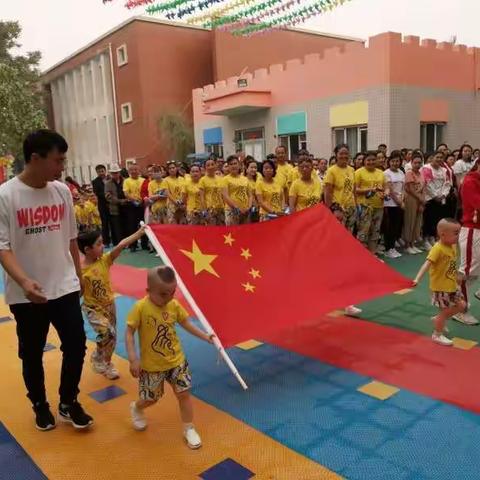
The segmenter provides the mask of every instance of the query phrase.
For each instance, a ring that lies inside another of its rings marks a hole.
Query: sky
[[[478,26],[480,18],[480,0],[351,0],[327,14],[312,19],[298,27],[366,39],[370,36],[387,31],[394,31],[442,41],[450,41],[453,36],[457,36],[457,43],[480,47],[480,30]],[[101,0],[9,0],[0,0],[2,4],[0,8],[0,20],[18,20],[23,28],[22,42],[22,51],[40,50],[43,54],[41,68],[45,70],[133,15],[139,15],[143,13],[142,7],[129,11],[123,5],[125,0],[115,0],[104,5]]]

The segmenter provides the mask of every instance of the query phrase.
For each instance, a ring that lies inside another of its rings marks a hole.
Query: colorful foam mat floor
[[[30,404],[26,398],[17,351],[15,323],[1,296],[0,301],[0,358],[2,369],[0,395],[0,479],[30,480],[131,479],[186,480],[311,480],[338,479],[367,480],[480,479],[480,348],[480,328],[451,322],[450,335],[456,339],[453,349],[434,345],[430,339],[433,310],[425,282],[414,290],[407,289],[362,305],[361,319],[346,318],[341,311],[330,312],[314,324],[281,333],[268,339],[254,339],[227,350],[250,387],[244,392],[211,346],[180,330],[181,338],[193,372],[195,423],[204,443],[201,449],[192,452],[183,440],[177,404],[174,395],[168,390],[164,398],[147,412],[149,426],[145,432],[134,431],[130,423],[129,404],[137,395],[137,382],[130,376],[124,343],[125,317],[137,298],[144,295],[145,268],[159,263],[158,259],[144,252],[124,253],[112,271],[118,317],[118,342],[114,361],[122,376],[114,382],[92,372],[88,359],[96,337],[86,323],[89,343],[79,399],[96,422],[89,431],[79,432],[64,423],[48,433],[35,430]],[[56,406],[61,360],[60,342],[52,327],[44,353],[47,389],[51,406]],[[393,260],[391,266],[412,278],[423,260],[422,254]],[[472,312],[480,316],[480,302],[472,298]]]

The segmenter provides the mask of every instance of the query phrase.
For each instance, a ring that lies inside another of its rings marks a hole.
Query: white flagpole
[[[244,390],[249,388],[241,376],[236,367],[228,355],[217,335],[192,296],[170,260],[166,252],[157,238],[149,226],[141,222],[141,226],[145,225],[146,229],[145,232],[151,243],[164,263],[172,268],[176,274],[178,287],[191,307],[198,319],[209,335],[215,335],[213,341],[215,346],[230,369],[241,385]]]

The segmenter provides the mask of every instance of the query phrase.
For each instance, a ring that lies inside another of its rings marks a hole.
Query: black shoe
[[[32,407],[35,413],[36,419],[35,418],[36,423],[36,427],[38,430],[45,431],[51,430],[56,427],[56,423],[55,418],[51,412],[48,403],[44,402],[45,403],[38,403]]]
[[[66,405],[62,404],[59,405],[59,419],[64,422],[71,423],[77,429],[83,429],[88,427],[93,424],[93,419],[90,415],[86,414],[81,405],[81,404],[76,401],[70,405]]]

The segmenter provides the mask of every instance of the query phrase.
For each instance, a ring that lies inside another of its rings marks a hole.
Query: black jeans
[[[111,237],[112,239],[111,233],[110,214],[107,205],[101,205],[99,202],[98,208],[101,220],[102,228],[102,235],[103,241],[105,245],[109,245],[111,242]]]
[[[110,214],[110,220],[112,236],[112,241],[113,245],[117,245],[122,239],[126,237],[127,227],[127,218],[126,207],[121,207],[119,215],[114,215]]]
[[[403,225],[403,217],[404,213],[402,207],[384,207],[384,228],[385,250],[387,251],[395,247],[396,241],[400,239],[402,231]]]
[[[128,207],[128,235],[131,235],[137,231],[140,226],[140,222],[144,220],[144,208],[142,205],[138,206],[131,204]],[[146,235],[143,235],[140,240],[142,249],[148,249],[148,239]],[[130,250],[135,250],[137,247],[137,242],[136,242],[130,246]]]
[[[29,398],[33,404],[46,402],[43,361],[43,350],[45,346],[50,323],[54,326],[60,338],[63,357],[59,393],[61,403],[70,404],[77,398],[86,348],[86,339],[78,291],[50,301],[45,304],[38,304],[28,303],[11,305],[10,308],[16,320],[19,346],[19,356],[22,361],[22,371]]]
[[[439,221],[447,216],[447,205],[433,199],[425,203],[425,208],[423,214],[423,230],[424,236],[429,237],[437,237],[437,225]]]

